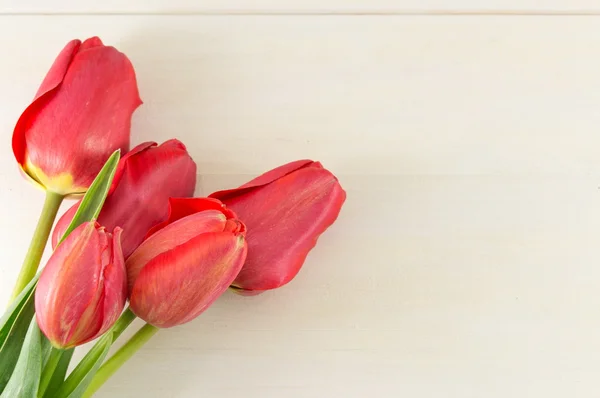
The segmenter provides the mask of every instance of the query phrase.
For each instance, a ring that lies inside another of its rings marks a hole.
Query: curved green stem
[[[56,393],[64,382],[67,371],[72,357],[75,349],[71,348],[63,351],[50,379],[44,393],[44,398],[56,398]],[[40,395],[38,392],[38,398]]]
[[[121,315],[117,322],[113,326],[111,330],[113,334],[113,341],[117,340],[118,338],[128,326],[132,323],[136,316],[128,307]]]
[[[64,196],[50,191],[46,191],[46,196],[43,208],[28,250],[22,266],[10,300],[12,302],[32,279],[36,274],[38,268],[51,230],[59,208]]]
[[[80,369],[81,365],[87,363],[92,363],[96,361],[98,353],[103,351],[106,344],[105,338],[100,338],[95,344],[81,360],[79,364],[71,373],[68,378],[61,387],[61,393],[69,392],[63,395],[68,396],[84,378],[87,377],[89,370],[84,367]],[[136,316],[128,307],[121,315],[117,321],[109,331],[105,335],[111,333],[111,345],[119,337],[128,326],[132,323]]]
[[[92,380],[88,388],[84,393],[83,398],[87,398],[92,396],[116,371],[140,349],[159,329],[149,324],[145,324],[142,328],[125,343],[109,360],[102,365]]]
[[[38,390],[38,397],[43,397],[53,376],[57,366],[63,354],[64,350],[55,348],[53,347],[47,362],[43,370]]]

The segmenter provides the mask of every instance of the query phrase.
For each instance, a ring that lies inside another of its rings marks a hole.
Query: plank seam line
[[[376,10],[354,11],[324,10],[303,11],[285,10],[260,11],[242,10],[215,10],[193,11],[150,11],[146,12],[130,11],[103,12],[85,11],[4,11],[0,10],[0,16],[418,16],[545,16],[600,16],[600,9],[596,10]]]

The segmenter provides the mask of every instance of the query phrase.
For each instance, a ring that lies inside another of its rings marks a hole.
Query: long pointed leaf
[[[112,183],[120,157],[120,150],[116,150],[109,158],[89,188],[75,214],[69,226],[61,239],[61,242],[76,228],[83,223],[97,218],[100,212]]]
[[[29,326],[34,314],[34,293],[39,275],[33,279],[14,301],[0,321],[0,394],[4,391],[19,357],[22,346]]]
[[[56,397],[56,393],[64,381],[71,358],[74,352],[74,349],[70,349],[65,351],[61,357],[48,386],[44,395],[44,398],[52,398]]]
[[[38,390],[41,372],[43,357],[41,340],[42,336],[38,326],[34,318],[31,322],[26,335],[19,358],[17,362],[11,377],[0,398],[36,398]]]
[[[104,335],[72,372],[55,395],[56,398],[80,398],[88,387],[97,371],[101,365],[108,353],[113,341],[113,336],[111,331]]]

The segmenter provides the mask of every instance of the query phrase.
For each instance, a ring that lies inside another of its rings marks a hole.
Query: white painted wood
[[[159,333],[143,352],[109,383],[98,397],[151,397],[244,396],[260,398],[292,397],[301,398],[344,396],[360,398],[367,396],[431,398],[444,397],[587,397],[599,394],[596,374],[600,371],[597,309],[600,274],[596,235],[600,227],[598,178],[467,176],[340,176],[350,198],[337,224],[325,234],[296,280],[281,290],[252,298],[227,294],[192,324]],[[203,188],[210,191],[244,182],[244,176],[203,176]]]
[[[97,396],[101,397],[210,397],[289,398],[354,397],[566,397],[585,398],[599,395],[600,350],[598,313],[600,204],[600,137],[600,17],[536,17],[130,16],[0,16],[0,153],[0,253],[0,302],[6,302],[42,202],[42,195],[19,178],[9,145],[12,126],[36,89],[53,57],[68,39],[98,34],[129,54],[137,70],[144,104],[134,118],[134,142],[178,137],[186,142],[201,171],[198,194],[240,184],[259,172],[294,158],[318,158],[339,175],[349,199],[337,223],[323,236],[296,280],[280,290],[249,299],[228,293],[194,323],[159,333]]]
[[[600,17],[310,17],[298,16],[256,17],[238,16],[154,17],[150,16],[90,17],[0,17],[0,46],[3,56],[0,84],[5,94],[0,99],[0,127],[8,134],[59,49],[71,38],[97,34],[129,54],[138,72],[143,104],[134,119],[134,142],[150,139],[161,141],[174,136],[184,139],[197,158],[201,173],[218,174],[256,173],[291,159],[314,156],[341,174],[445,174],[600,173],[598,158],[600,115]]]
[[[116,0],[95,1],[89,0],[56,0],[52,1],[36,0],[1,0],[0,5],[0,12],[7,13],[149,13],[157,14],[172,13],[182,14],[191,13],[327,13],[457,13],[465,12],[472,13],[591,13],[600,13],[600,5],[597,0],[306,0],[302,1],[256,0],[133,0],[126,1]]]

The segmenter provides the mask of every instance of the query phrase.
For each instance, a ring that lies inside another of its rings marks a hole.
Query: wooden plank
[[[598,318],[589,315],[596,310],[600,272],[596,233],[600,227],[597,176],[339,176],[349,197],[337,223],[324,234],[296,279],[282,289],[251,298],[227,294],[191,324],[159,332],[99,393],[98,397],[182,397],[243,395],[254,398],[339,396],[362,397],[373,392],[382,397],[406,395],[413,397],[577,397],[596,396],[600,348],[597,337]],[[42,198],[31,187],[20,184],[17,173],[11,173],[12,192],[0,190],[3,223],[20,227],[0,229],[0,245],[7,265],[26,244],[29,215]],[[249,175],[203,175],[200,191],[209,192],[246,182]],[[5,299],[17,270],[1,266],[0,291]]]
[[[171,396],[182,397],[242,395],[252,397],[381,397],[582,397],[597,395],[600,346],[597,339],[598,319],[588,314],[596,312],[600,272],[596,233],[600,227],[597,177],[407,176],[342,176],[341,180],[348,192],[348,201],[337,223],[324,234],[297,278],[282,289],[251,298],[227,294],[193,323],[161,332],[109,382],[97,397]],[[243,183],[248,176],[203,176],[203,187],[207,192]]]
[[[516,13],[600,13],[600,4],[595,0],[452,0],[305,0],[288,1],[284,2],[275,0],[205,0],[201,1],[191,0],[132,0],[128,1],[114,0],[99,1],[61,0],[49,2],[42,0],[4,0],[0,5],[1,13],[144,13],[160,14],[165,13],[290,13],[294,14],[313,13]]]
[[[162,331],[103,388],[98,397],[152,397],[245,396],[254,398],[359,397],[586,397],[598,395],[599,356],[597,302],[600,274],[597,232],[600,228],[599,185],[600,23],[599,17],[291,17],[207,16],[177,17],[142,16],[13,16],[0,18],[0,140],[0,209],[3,226],[0,230],[0,301],[6,302],[43,198],[18,175],[9,144],[12,126],[35,91],[53,57],[69,38],[97,34],[128,53],[137,68],[144,105],[134,118],[134,142],[178,137],[186,142],[201,171],[199,195],[240,184],[261,171],[295,158],[316,157],[338,174],[349,199],[337,223],[321,239],[298,277],[284,289],[251,298],[228,294],[190,325]]]
[[[201,173],[257,173],[290,160],[305,157],[318,158],[341,174],[441,174],[600,173],[597,149],[600,145],[600,17],[547,17],[290,17],[206,16],[180,17],[131,16],[95,17],[0,17],[0,51],[4,54],[0,79],[0,129],[8,133],[32,96],[55,55],[70,38],[97,34],[129,54],[137,70],[144,104],[134,117],[134,142],[182,137],[196,156]],[[6,147],[0,163],[11,166],[13,160]]]
[[[260,171],[292,159],[307,157],[322,159],[326,164],[344,174],[569,173],[600,172],[598,157],[600,116],[600,18],[462,17],[366,17],[344,18],[320,17],[56,17],[3,17],[0,22],[0,48],[4,56],[0,78],[0,123],[3,131],[9,131],[28,102],[56,53],[69,38],[98,34],[130,55],[137,70],[144,104],[134,117],[134,142],[184,137],[202,172],[231,174]],[[0,162],[13,162],[7,154]]]

